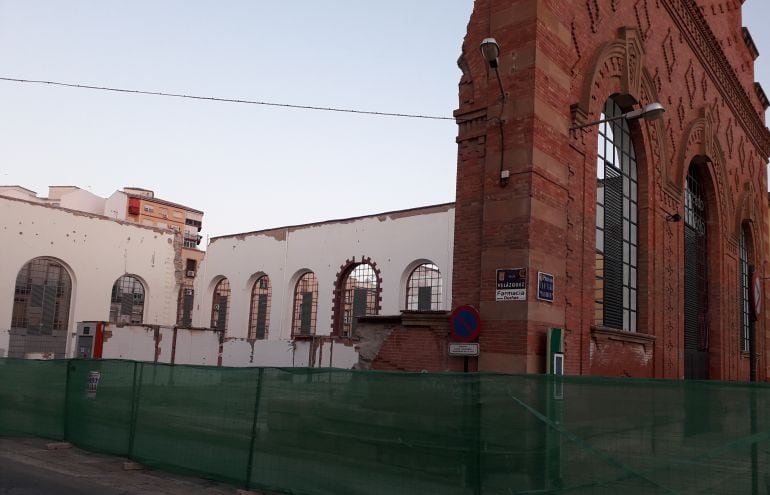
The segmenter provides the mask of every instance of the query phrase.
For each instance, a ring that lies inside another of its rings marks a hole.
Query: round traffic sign
[[[753,274],[752,287],[752,294],[754,314],[755,318],[759,317],[761,311],[762,297],[762,285],[761,278],[756,270]]]
[[[460,342],[471,342],[476,340],[480,333],[481,325],[481,321],[479,313],[473,306],[467,305],[463,305],[456,308],[452,313],[450,317],[450,330],[454,340]]]

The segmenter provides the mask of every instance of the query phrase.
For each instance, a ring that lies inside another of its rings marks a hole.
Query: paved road
[[[102,495],[107,487],[101,484],[96,484],[87,478],[72,477],[52,471],[45,470],[33,465],[21,463],[4,458],[0,464],[0,495]],[[115,494],[127,492],[114,491]]]
[[[237,492],[235,487],[194,478],[186,478],[152,470],[127,471],[123,469],[125,459],[83,451],[75,448],[56,450],[46,448],[47,441],[35,439],[12,439],[0,438],[0,495],[195,495],[233,495]]]

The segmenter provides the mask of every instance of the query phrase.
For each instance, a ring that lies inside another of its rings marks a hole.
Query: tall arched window
[[[628,125],[624,118],[601,124],[599,128],[597,160],[596,248],[595,285],[595,323],[600,326],[633,332],[637,330],[637,313],[638,217],[637,165],[635,152]],[[613,98],[606,101],[601,119],[608,119],[620,116],[623,112]]]
[[[352,336],[356,325],[356,317],[378,314],[378,275],[371,263],[357,263],[350,267],[343,275],[337,286],[340,290],[337,300],[336,315],[336,334],[343,336]]]
[[[307,272],[300,277],[295,286],[294,297],[292,327],[292,335],[310,335],[315,334],[316,328],[317,301],[318,285],[316,275],[312,272]]]
[[[211,328],[222,331],[226,333],[228,325],[229,313],[229,302],[231,295],[230,285],[228,279],[224,278],[216,284],[213,295],[211,317]]]
[[[65,356],[72,288],[72,281],[63,264],[54,258],[42,257],[30,261],[22,267],[17,276],[15,287],[12,313],[8,356],[22,358],[33,352],[51,352],[57,359]]]
[[[709,379],[709,338],[708,317],[709,305],[708,248],[707,209],[704,185],[696,165],[690,165],[686,181],[684,216],[684,323],[685,379]]]
[[[248,339],[265,339],[267,335],[269,327],[271,298],[271,289],[269,277],[267,275],[263,275],[256,280],[252,288],[250,311]]]
[[[436,311],[441,309],[442,287],[442,281],[441,274],[438,267],[434,264],[430,263],[423,263],[415,268],[411,273],[408,278],[406,290],[406,309],[412,311]]]
[[[113,323],[130,324],[141,324],[143,321],[143,313],[145,297],[145,290],[143,285],[139,279],[130,275],[124,275],[117,279],[112,288],[109,321]]]
[[[749,261],[748,257],[746,228],[744,225],[741,230],[739,245],[739,250],[740,278],[739,285],[740,289],[739,300],[741,316],[741,350],[747,353],[750,349],[750,298]]]
[[[59,261],[52,258],[43,257],[32,260],[23,266],[17,275],[11,326],[16,329],[26,329],[29,334],[46,335],[51,335],[53,331],[59,330],[66,331],[68,327],[71,292],[72,286],[70,276]]]

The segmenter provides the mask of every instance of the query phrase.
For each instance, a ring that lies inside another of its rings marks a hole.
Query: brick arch
[[[709,107],[702,107],[700,111],[701,116],[690,123],[683,134],[678,153],[673,165],[670,179],[678,191],[683,192],[686,178],[691,163],[704,164],[714,188],[718,223],[725,234],[730,233],[727,220],[734,209],[734,198],[730,195],[727,180],[728,175],[722,146],[715,132],[715,119]]]
[[[752,258],[757,266],[761,266],[764,264],[765,254],[763,250],[756,247],[763,245],[757,241],[762,234],[761,223],[762,215],[757,213],[764,207],[756,204],[756,198],[761,198],[765,195],[757,195],[753,183],[747,180],[744,185],[735,209],[735,213],[732,236],[735,243],[739,242],[739,237],[744,226],[749,230],[751,239],[751,246],[750,253],[753,254]]]
[[[705,198],[707,226],[707,271],[715,277],[720,277],[732,268],[726,264],[728,249],[737,255],[737,243],[731,246],[726,235],[729,221],[725,215],[723,201],[726,191],[720,191],[719,174],[720,166],[717,160],[712,160],[707,156],[694,154],[684,169],[684,181],[691,167],[696,167]],[[720,379],[724,377],[724,363],[729,359],[726,350],[731,337],[730,330],[733,326],[731,309],[736,299],[732,296],[734,287],[730,287],[718,282],[709,282],[708,287],[708,309],[706,315],[708,323],[709,358],[709,379]],[[679,309],[680,313],[684,307],[684,293],[682,290]],[[684,283],[684,263],[679,268]],[[684,229],[684,222],[677,224],[679,228]],[[683,185],[683,199],[685,190]]]
[[[361,264],[367,264],[371,266],[375,274],[377,283],[376,294],[376,312],[378,315],[382,308],[382,279],[381,272],[376,263],[366,256],[362,256],[358,262],[354,256],[345,261],[341,266],[335,277],[333,292],[331,321],[332,325],[332,335],[340,336],[342,314],[341,307],[343,303],[343,299],[344,283],[347,277],[354,268]]]
[[[640,37],[635,28],[625,27],[620,29],[616,40],[605,43],[598,48],[589,62],[583,82],[579,101],[573,108],[575,124],[581,124],[597,118],[607,98],[614,93],[626,96],[627,101],[623,102],[625,107],[636,102],[636,97],[641,93],[643,74],[644,51]]]
[[[757,221],[756,211],[756,207],[752,199],[756,197],[755,189],[753,185],[750,181],[746,181],[743,185],[742,192],[740,193],[736,208],[735,207],[734,227],[733,236],[737,239],[740,234],[743,222],[746,221],[750,221],[753,223]]]
[[[617,39],[605,43],[596,50],[586,67],[578,102],[572,105],[573,125],[578,125],[598,120],[606,101],[612,97],[625,112],[631,110],[639,103],[645,104],[658,101],[658,90],[654,79],[644,65],[644,51],[637,29],[626,27],[619,29]],[[639,120],[628,123],[637,159],[639,230],[639,245],[637,265],[638,287],[638,309],[637,330],[643,334],[649,327],[653,317],[648,295],[648,287],[654,287],[651,248],[645,240],[651,238],[652,215],[643,215],[643,211],[652,211],[652,191],[658,189],[670,156],[665,140],[665,127],[662,120],[653,121]],[[593,126],[573,133],[571,137],[576,148],[582,149],[587,164],[596,163],[596,141],[598,137],[598,126]],[[595,218],[595,197],[583,205],[585,218]],[[584,184],[589,183],[587,176],[596,174],[595,165],[586,167],[578,173],[585,174]]]

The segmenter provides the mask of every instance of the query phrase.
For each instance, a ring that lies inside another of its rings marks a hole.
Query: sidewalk
[[[49,450],[46,446],[52,442],[39,439],[0,438],[0,495],[69,495],[112,494],[129,495],[140,494],[177,495],[235,495],[238,491],[236,487],[200,479],[184,477],[153,470],[124,470],[127,459],[83,451],[74,447]]]

